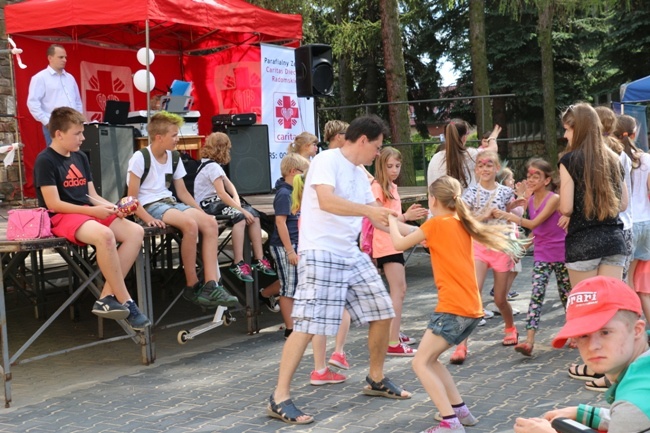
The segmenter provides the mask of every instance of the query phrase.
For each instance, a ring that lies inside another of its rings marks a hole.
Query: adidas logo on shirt
[[[74,164],[71,164],[69,168],[68,172],[66,176],[66,180],[63,183],[63,187],[66,188],[84,186],[88,183],[84,176]]]

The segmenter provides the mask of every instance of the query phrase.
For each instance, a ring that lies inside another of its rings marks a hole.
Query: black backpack
[[[194,196],[194,183],[200,164],[200,162],[194,159],[187,153],[184,152],[179,154],[182,161],[187,174],[183,177],[183,181],[190,195]],[[172,192],[174,196],[178,198],[174,187],[173,183],[169,188]],[[175,166],[174,169],[175,172]]]

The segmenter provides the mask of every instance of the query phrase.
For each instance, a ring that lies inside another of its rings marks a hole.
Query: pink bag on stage
[[[51,222],[46,208],[33,208],[31,209],[17,209],[9,210],[6,237],[9,240],[27,240],[51,237]]]

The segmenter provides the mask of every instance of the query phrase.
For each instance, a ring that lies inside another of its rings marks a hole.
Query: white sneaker
[[[495,313],[491,311],[486,309],[485,311],[484,309],[484,318],[486,319],[490,319],[494,317]]]
[[[483,317],[478,324],[477,326],[479,327],[484,326],[485,326],[487,322],[486,321]]]

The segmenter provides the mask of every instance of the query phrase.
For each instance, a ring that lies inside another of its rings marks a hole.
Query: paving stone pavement
[[[182,346],[176,342],[177,327],[156,332],[158,358],[152,366],[139,365],[139,349],[129,340],[102,345],[13,367],[13,401],[11,409],[0,409],[0,432],[225,432],[419,432],[435,424],[433,417],[436,410],[411,369],[409,358],[386,358],[385,375],[414,393],[413,399],[400,401],[362,395],[361,391],[368,368],[366,342],[367,328],[352,328],[346,348],[351,365],[346,383],[316,387],[309,384],[309,374],[313,367],[311,352],[307,352],[293,382],[293,399],[299,407],[315,416],[317,422],[304,426],[290,426],[265,415],[266,404],[275,384],[283,339],[279,330],[280,316],[267,313],[262,316],[263,331],[248,337],[243,316],[229,327],[217,328]],[[448,365],[449,351],[442,358],[479,423],[466,429],[468,433],[511,432],[516,416],[535,416],[553,408],[580,403],[602,403],[602,395],[584,389],[583,382],[570,379],[566,372],[568,365],[580,359],[576,350],[551,350],[550,340],[563,322],[563,312],[554,281],[549,288],[533,357],[526,358],[501,344],[503,324],[498,315],[472,334],[468,360],[462,366]],[[436,302],[428,255],[419,250],[409,260],[407,270],[408,289],[402,328],[409,336],[420,337]],[[96,331],[95,317],[86,311],[77,323],[61,317],[33,351],[54,350],[74,341],[94,338]],[[38,325],[19,298],[8,296],[10,340],[20,340],[22,333]],[[517,328],[524,335],[524,318],[530,292],[531,257],[525,257],[523,273],[515,280],[515,289],[521,293],[511,304],[522,312],[516,317]],[[487,306],[491,282],[489,278],[483,291]],[[334,343],[330,341],[328,347],[330,354]]]

